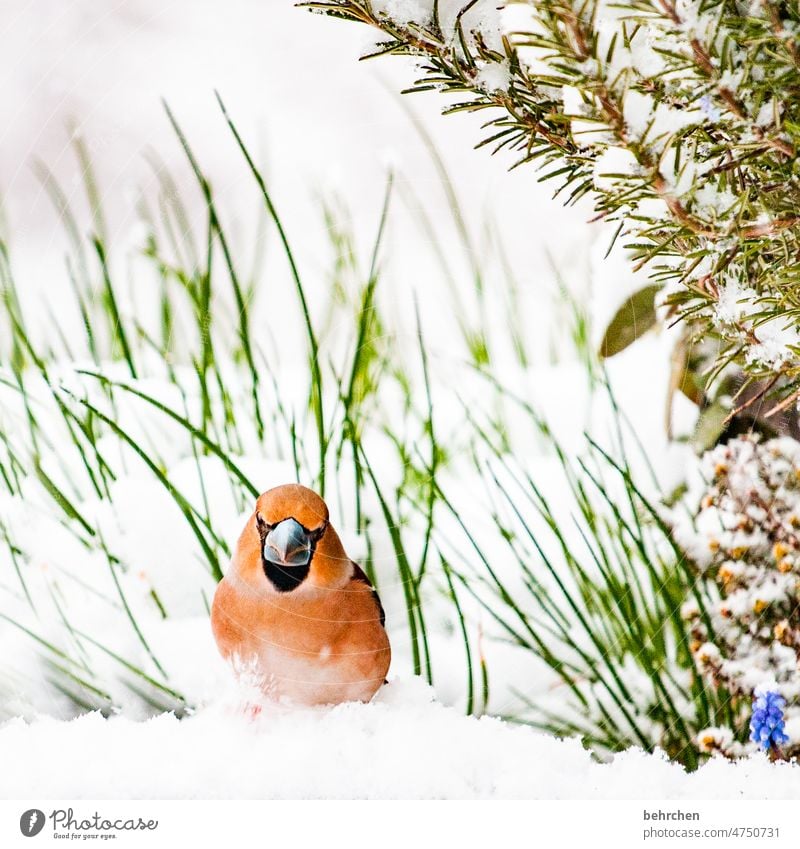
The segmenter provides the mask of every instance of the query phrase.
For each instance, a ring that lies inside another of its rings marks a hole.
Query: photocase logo
[[[45,816],[43,811],[34,808],[24,812],[20,818],[20,829],[22,834],[28,837],[32,837],[38,835],[44,827],[45,821]]]
[[[159,821],[155,819],[144,819],[140,817],[127,817],[122,816],[112,819],[104,816],[98,811],[88,815],[78,814],[71,807],[66,809],[53,809],[47,816],[42,810],[34,808],[26,811],[20,816],[20,832],[27,837],[34,837],[42,831],[48,819],[50,819],[54,837],[79,838],[86,839],[100,837],[107,840],[120,832],[143,831],[155,831],[159,825]]]

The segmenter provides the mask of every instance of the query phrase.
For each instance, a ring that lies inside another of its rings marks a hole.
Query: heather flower
[[[755,745],[774,753],[780,745],[782,756],[793,759],[800,756],[800,745],[785,734],[785,725],[790,727],[800,719],[800,706],[794,697],[800,690],[800,668],[797,662],[800,636],[800,441],[788,438],[765,440],[751,436],[735,438],[706,453],[701,461],[697,483],[692,485],[692,519],[677,519],[676,539],[693,556],[700,580],[705,584],[710,599],[705,609],[687,602],[682,611],[691,628],[691,650],[699,674],[708,687],[721,690],[733,705],[733,722],[728,726],[743,755]],[[703,732],[699,744],[702,751],[720,751],[733,758],[732,750],[720,748],[710,734]],[[742,745],[750,718],[750,743]],[[792,699],[789,705],[781,693]]]

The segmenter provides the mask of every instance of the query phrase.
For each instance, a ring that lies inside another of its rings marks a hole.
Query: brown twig
[[[782,375],[778,372],[755,394],[733,410],[724,420],[724,424],[728,424],[731,420],[769,393]],[[743,392],[748,384],[745,383],[737,393],[737,396]]]
[[[788,407],[800,397],[800,389],[797,389],[776,405],[769,410],[765,415],[765,418],[769,418]]]

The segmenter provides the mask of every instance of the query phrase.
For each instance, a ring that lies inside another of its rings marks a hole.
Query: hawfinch
[[[349,559],[337,534],[329,522],[329,512],[323,499],[302,485],[291,484],[274,488],[261,495],[240,537],[229,570],[215,592],[211,614],[212,629],[221,654],[241,668],[254,673],[266,696],[307,706],[370,700],[384,682],[391,656],[380,599],[361,568]]]

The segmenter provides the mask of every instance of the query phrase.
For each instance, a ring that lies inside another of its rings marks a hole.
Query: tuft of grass
[[[307,384],[297,397],[285,395],[283,365],[276,357],[283,335],[294,340],[293,325],[270,325],[257,341],[252,332],[259,287],[244,276],[213,189],[173,112],[166,111],[194,176],[204,214],[199,233],[191,222],[197,199],[182,197],[173,179],[152,156],[160,191],[154,207],[139,203],[146,234],[138,257],[136,302],[114,283],[119,260],[108,235],[100,190],[85,147],[76,150],[94,225],[88,239],[82,238],[79,217],[53,175],[41,164],[38,171],[65,229],[70,252],[64,267],[79,335],[49,333],[60,324],[52,315],[44,328],[30,324],[19,301],[6,245],[1,245],[0,374],[0,488],[11,501],[0,503],[0,527],[13,581],[1,584],[0,607],[4,620],[30,638],[41,655],[50,685],[77,710],[120,711],[132,697],[153,709],[184,709],[187,703],[158,652],[159,623],[175,617],[155,575],[143,598],[137,573],[148,565],[123,549],[104,516],[124,525],[117,488],[134,474],[165,492],[190,536],[183,556],[199,568],[185,591],[208,605],[209,584],[220,579],[230,552],[228,529],[219,513],[220,481],[208,472],[220,468],[235,511],[246,514],[259,492],[280,481],[252,474],[262,462],[291,461],[297,478],[324,492],[327,480],[353,482],[339,491],[342,511],[354,517],[367,553],[366,570],[405,611],[414,671],[433,679],[424,612],[424,567],[414,568],[405,530],[417,496],[417,482],[407,478],[404,465],[431,412],[415,409],[407,366],[391,349],[393,341],[376,296],[380,285],[382,247],[389,218],[393,179],[390,174],[364,271],[356,242],[349,243],[347,262],[357,290],[331,303],[327,330],[321,332],[286,228],[265,179],[223,103],[218,102],[235,150],[243,157],[263,206],[265,225],[278,235],[307,343]],[[3,515],[11,503],[31,505],[77,544],[80,559],[104,564],[106,581],[58,558],[40,572],[34,565],[41,557],[35,540],[21,541]],[[379,403],[390,382],[408,414],[396,429]],[[87,591],[101,609],[72,621],[65,613]],[[192,460],[195,481],[189,484],[174,472],[180,459]],[[155,323],[136,308],[141,302],[158,304]],[[372,556],[382,538],[390,545],[378,568]],[[43,593],[58,610],[54,627],[44,604]],[[110,618],[120,627],[112,635],[100,624]],[[355,343],[342,352],[339,337],[348,335]],[[380,505],[367,516],[365,502]],[[431,504],[424,519],[431,526]],[[372,455],[378,445],[378,470]]]
[[[551,672],[552,690],[529,695],[522,684],[514,687],[527,711],[507,716],[559,735],[576,734],[595,751],[618,751],[636,744],[650,752],[658,747],[690,769],[699,765],[698,731],[722,723],[730,710],[730,695],[721,688],[711,689],[696,672],[690,650],[690,625],[681,615],[682,604],[693,598],[701,611],[710,607],[690,562],[674,542],[657,501],[637,484],[627,457],[623,432],[625,421],[606,382],[618,429],[613,449],[606,449],[587,433],[585,456],[569,457],[545,421],[526,401],[495,382],[502,395],[514,403],[550,446],[567,493],[567,508],[555,505],[547,490],[557,481],[537,480],[519,459],[508,452],[492,420],[468,410],[475,433],[474,464],[492,503],[490,518],[506,557],[490,552],[471,533],[467,536],[474,555],[450,553],[451,562],[473,564],[453,571],[464,590],[472,595],[514,644],[538,656]],[[517,564],[517,574],[510,577],[491,567],[492,562],[508,557]]]

